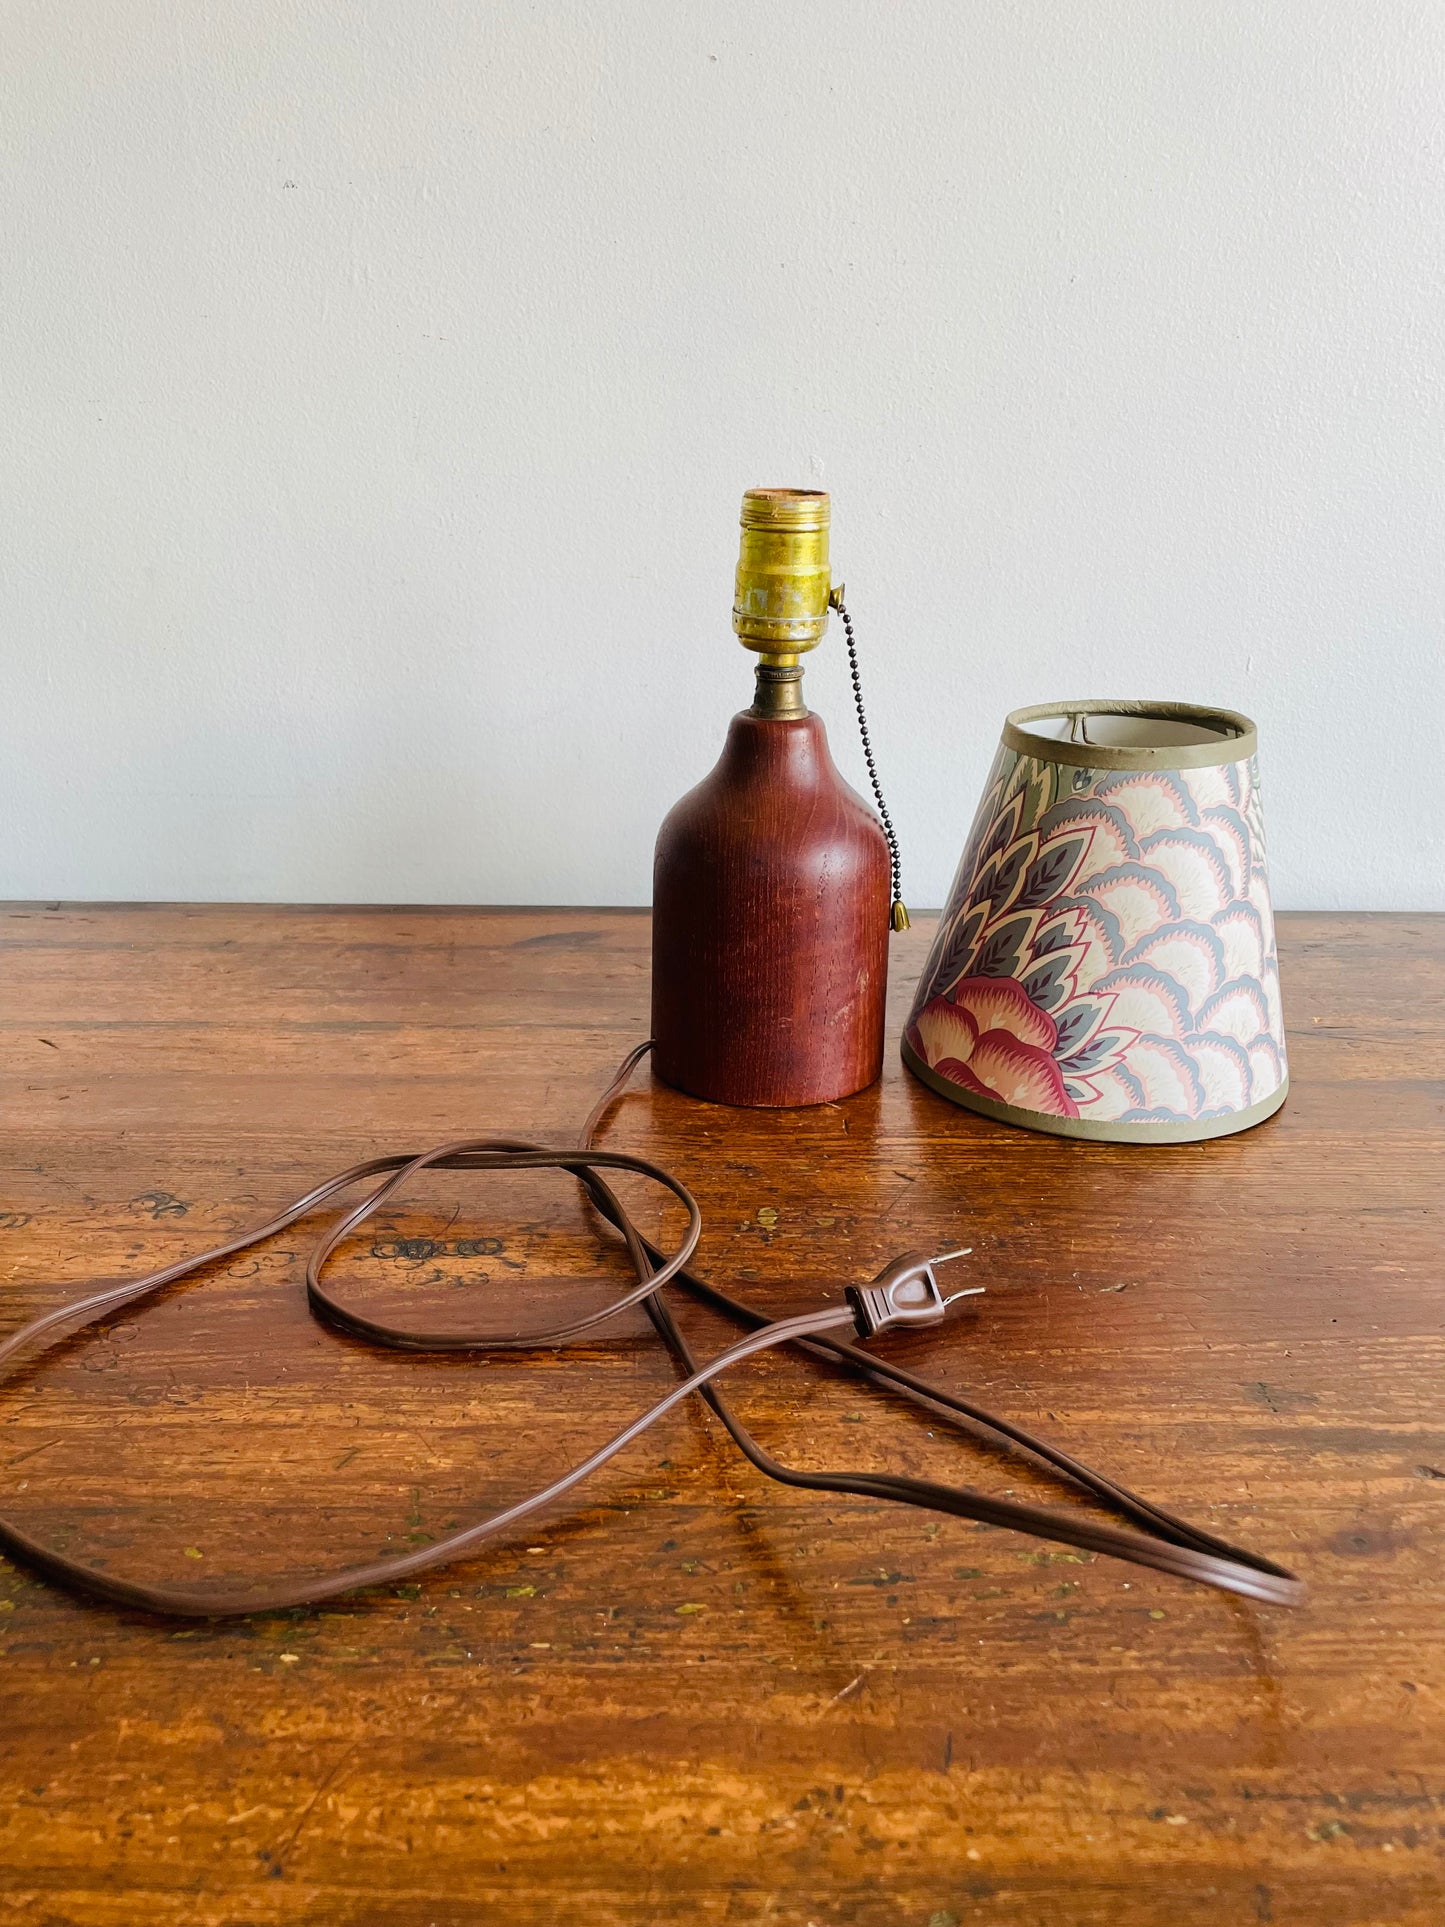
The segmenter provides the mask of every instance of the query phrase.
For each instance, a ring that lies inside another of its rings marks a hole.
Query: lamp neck
[[[757,663],[755,700],[748,714],[770,720],[792,720],[806,717],[809,713],[802,697],[802,664],[794,657],[791,661],[781,662],[762,660]]]

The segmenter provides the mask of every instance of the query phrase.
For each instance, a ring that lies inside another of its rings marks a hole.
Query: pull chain
[[[884,799],[872,749],[862,696],[856,646],[851,620],[845,604],[843,587],[839,586],[830,593],[829,603],[839,614],[845,633],[850,671],[864,757],[878,812],[890,855],[891,891],[891,925],[895,932],[910,928],[910,919],[901,894],[901,856],[898,840]]]

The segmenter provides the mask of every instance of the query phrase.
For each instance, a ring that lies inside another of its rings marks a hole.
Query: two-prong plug
[[[890,1262],[868,1286],[849,1286],[845,1292],[862,1338],[898,1325],[923,1326],[942,1322],[949,1306],[962,1297],[981,1294],[986,1288],[978,1285],[944,1296],[934,1275],[933,1267],[970,1254],[971,1247],[931,1257],[915,1253],[906,1254]]]

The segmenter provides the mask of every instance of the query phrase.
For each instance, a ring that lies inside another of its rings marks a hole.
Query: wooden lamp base
[[[674,806],[658,833],[654,877],[652,1013],[655,1070],[665,1082],[704,1100],[750,1107],[799,1106],[837,1100],[871,1084],[881,1074],[891,892],[888,846],[873,811],[843,780],[832,761],[822,720],[802,709],[788,717],[747,711],[733,718],[722,757],[708,777]]]

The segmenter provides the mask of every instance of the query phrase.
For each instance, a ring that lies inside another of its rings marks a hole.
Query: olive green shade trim
[[[1178,1144],[1204,1141],[1246,1130],[1266,1120],[1282,1107],[1288,1092],[1288,1076],[1272,1094],[1246,1109],[1221,1117],[1173,1122],[1107,1121],[1064,1117],[1018,1107],[966,1091],[944,1079],[918,1056],[905,1039],[901,1046],[902,1059],[911,1072],[942,1097],[996,1121],[1061,1136],[1089,1141],[1140,1144]]]
[[[1257,729],[1252,720],[1238,712],[1169,701],[1088,700],[1040,704],[1012,711],[1005,720],[1001,739],[1010,750],[1043,761],[1107,770],[1186,769],[1225,765],[1250,760],[1257,752]],[[1086,717],[1108,715],[1191,724],[1218,732],[1216,740],[1201,743],[1123,746],[1060,741],[1032,732],[1029,723],[1063,717]]]

